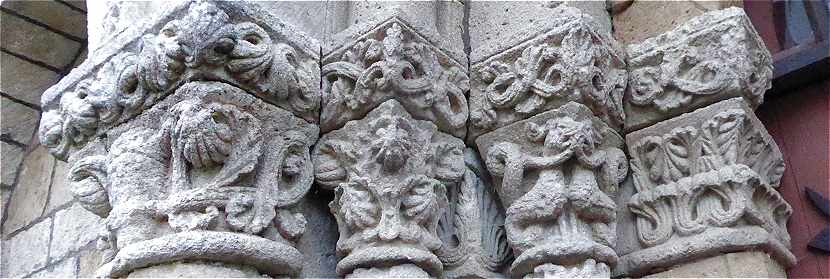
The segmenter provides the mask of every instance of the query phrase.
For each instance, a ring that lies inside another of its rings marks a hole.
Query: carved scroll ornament
[[[337,251],[341,258],[337,265],[337,273],[343,276],[381,276],[374,273],[387,271],[386,276],[401,268],[415,268],[410,274],[433,277],[442,275],[442,264],[435,253],[443,244],[437,233],[439,220],[448,205],[447,188],[460,182],[464,173],[463,144],[461,140],[437,131],[437,126],[427,121],[415,120],[396,100],[389,100],[371,112],[363,120],[351,121],[342,128],[324,135],[314,149],[315,174],[317,183],[325,187],[334,187],[335,195],[330,207],[337,220],[340,236],[337,245]]]
[[[465,127],[468,115],[468,108],[465,95],[469,88],[469,82],[465,67],[446,55],[404,24],[393,18],[348,47],[334,52],[323,59],[323,108],[321,118],[321,130],[325,132],[342,127],[347,121],[361,118],[374,108],[387,100],[395,99],[411,114],[418,119],[433,121],[441,131],[461,137],[466,133]]]
[[[319,109],[319,94],[317,89],[319,70],[316,60],[285,43],[275,42],[264,28],[251,22],[233,22],[225,12],[208,2],[193,2],[180,19],[169,20],[155,35],[144,35],[136,52],[125,51],[110,59],[94,76],[83,80],[63,94],[57,107],[46,111],[42,118],[40,130],[41,141],[57,157],[65,159],[71,147],[78,148],[108,128],[116,125],[150,107],[182,84],[194,80],[221,80],[235,85],[278,105],[311,122],[316,122]]]
[[[100,276],[114,277],[127,275],[133,269],[179,260],[203,260],[250,265],[269,275],[297,275],[302,267],[302,257],[293,244],[305,230],[305,218],[293,207],[310,188],[313,177],[309,148],[316,138],[317,128],[279,109],[269,109],[239,89],[223,83],[192,82],[182,86],[167,100],[113,133],[117,138],[110,145],[108,154],[88,156],[75,163],[69,175],[73,191],[83,206],[106,219],[107,227],[101,247],[105,249],[106,264],[98,270]],[[260,111],[249,111],[253,107]]]

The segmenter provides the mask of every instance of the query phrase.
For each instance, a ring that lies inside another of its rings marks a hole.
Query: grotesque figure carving
[[[311,187],[313,168],[310,161],[309,149],[316,136],[317,128],[285,111],[265,105],[232,86],[221,83],[192,82],[183,86],[165,101],[128,124],[107,134],[116,138],[110,145],[108,154],[87,157],[75,164],[70,176],[76,195],[85,207],[107,219],[106,248],[110,249],[108,263],[98,271],[101,276],[122,276],[137,268],[183,259],[216,261],[251,265],[263,273],[274,275],[296,275],[301,267],[301,256],[292,244],[305,231],[305,218],[293,207]],[[210,246],[216,242],[237,243],[233,245]]]
[[[441,131],[461,137],[466,131],[465,126],[468,115],[467,101],[465,95],[469,88],[469,82],[464,66],[443,53],[405,25],[393,19],[383,24],[347,48],[336,51],[323,59],[323,109],[321,117],[321,129],[325,132],[342,127],[347,121],[361,118],[372,109],[387,100],[394,99],[401,103],[408,112],[418,119],[433,121]]]
[[[317,182],[325,187],[334,188],[335,196],[330,205],[332,212],[336,217],[341,235],[337,245],[338,254],[342,257],[337,266],[338,274],[348,276],[392,276],[404,274],[408,276],[441,276],[442,264],[434,253],[441,247],[442,243],[437,234],[439,220],[447,206],[447,188],[460,182],[463,174],[462,141],[451,136],[438,132],[432,123],[413,119],[397,101],[390,100],[371,112],[362,120],[349,122],[342,128],[325,135],[317,145],[314,154]]]
[[[486,150],[486,164],[491,173],[498,178],[496,184],[501,198],[507,208],[505,223],[508,239],[518,256],[510,269],[514,276],[541,277],[560,277],[567,276],[588,277],[609,276],[610,266],[616,263],[617,257],[613,249],[615,242],[615,204],[611,196],[627,173],[627,160],[620,148],[623,142],[615,132],[591,114],[587,107],[574,103],[569,103],[558,109],[503,128],[479,138],[478,143],[480,150]],[[524,135],[523,139],[512,135]]]
[[[125,50],[108,61],[95,74],[82,80],[72,88],[67,87],[54,107],[47,107],[41,123],[41,140],[58,158],[66,158],[71,147],[80,148],[93,137],[103,134],[105,130],[137,115],[183,84],[193,80],[219,80],[233,84],[283,108],[310,122],[316,122],[319,111],[319,93],[317,89],[319,70],[315,53],[305,53],[286,43],[274,42],[266,29],[251,22],[233,23],[228,15],[213,4],[206,2],[195,2],[188,5],[181,18],[168,21],[155,35],[147,34],[135,42],[132,50]]]

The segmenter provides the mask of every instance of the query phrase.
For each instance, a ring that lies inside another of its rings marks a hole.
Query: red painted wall
[[[805,188],[811,188],[821,193],[826,197],[830,197],[830,144],[830,79],[778,96],[771,96],[756,112],[779,147],[785,158],[786,167],[779,190],[782,195],[794,209],[787,228],[791,236],[792,250],[798,260],[798,264],[787,271],[789,278],[830,278],[830,255],[807,249],[807,243],[820,231],[830,225],[827,218],[820,214],[806,197]]]

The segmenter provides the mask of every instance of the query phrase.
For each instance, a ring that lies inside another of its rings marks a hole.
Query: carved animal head
[[[375,137],[371,142],[371,152],[377,163],[381,164],[384,170],[392,172],[401,169],[406,163],[410,156],[413,145],[411,137],[413,133],[413,127],[407,120],[400,117],[392,116],[386,116],[378,119],[370,123]]]

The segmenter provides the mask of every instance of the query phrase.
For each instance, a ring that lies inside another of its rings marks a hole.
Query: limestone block
[[[53,67],[62,68],[71,64],[74,57],[77,52],[82,46],[80,42],[74,41],[17,17],[13,16],[3,16],[3,24],[0,28],[3,34],[0,42],[4,48],[8,51],[28,57],[45,63]]]
[[[612,1],[614,6],[612,19],[614,28],[614,37],[624,43],[639,43],[648,38],[670,30],[694,17],[709,11],[742,6],[742,1],[728,0],[709,1],[693,0],[669,1],[645,1],[623,0],[621,1]],[[669,16],[654,16],[656,15],[671,15]]]
[[[323,135],[313,151],[316,183],[321,186],[335,191],[330,207],[337,220],[340,237],[337,243],[337,253],[341,258],[336,267],[338,275],[347,277],[374,276],[381,277],[398,276],[400,272],[413,276],[439,277],[442,273],[443,265],[435,253],[443,246],[437,232],[439,220],[448,206],[447,189],[460,182],[464,176],[463,145],[462,140],[441,132],[433,122],[414,119],[397,100],[388,100],[367,114],[363,119],[350,121],[342,128]]]
[[[40,113],[36,110],[24,105],[11,100],[5,97],[0,97],[0,103],[2,103],[0,110],[2,121],[0,124],[2,127],[2,134],[6,137],[23,144],[29,144],[37,124]]]
[[[592,23],[603,33],[611,33],[611,18],[607,10],[604,1],[469,1],[469,43],[474,52],[480,52],[480,48],[496,45],[512,46],[546,31],[556,24],[554,9],[560,6],[570,6],[578,9],[584,14],[593,18]],[[472,63],[476,63],[479,57],[486,57],[501,51],[496,49],[493,53],[483,53],[479,55],[474,54]]]
[[[111,128],[135,116],[172,92],[183,83],[195,80],[221,81],[235,85],[310,122],[317,122],[319,111],[319,42],[292,28],[271,14],[262,12],[255,3],[241,2],[189,2],[174,2],[150,24],[136,26],[118,34],[112,42],[99,49],[76,70],[45,92],[41,102],[44,112],[40,127],[40,139],[58,158],[66,159],[70,153]]]
[[[77,257],[69,257],[55,263],[52,263],[46,268],[31,275],[30,278],[75,278],[79,277],[76,273],[77,261]]]
[[[748,252],[741,252],[724,254],[688,263],[683,263],[668,270],[643,277],[645,278],[786,278],[787,276],[783,268],[766,254],[759,251],[750,251]]]
[[[6,53],[2,52],[0,55],[0,64],[4,65],[0,69],[0,80],[4,81],[0,83],[0,91],[8,94],[19,100],[35,105],[39,104],[41,95],[45,90],[59,80],[59,74]]]
[[[10,186],[14,184],[17,174],[19,168],[23,157],[23,149],[17,146],[12,145],[2,142],[0,145],[0,149],[2,160],[2,174],[0,174],[2,177],[2,184]]]
[[[3,234],[7,235],[27,225],[34,220],[41,216],[47,202],[52,169],[54,165],[55,159],[50,156],[45,148],[39,146],[26,156],[21,167],[18,183],[13,190],[9,203],[7,207],[6,218],[3,224]]]
[[[56,1],[9,1],[3,3],[3,7],[12,10],[17,13],[36,20],[50,27],[75,36],[79,38],[86,38],[86,18],[84,13],[73,9],[63,4]]]
[[[392,20],[400,22],[417,35],[419,41],[427,42],[462,65],[467,65],[467,56],[464,50],[464,37],[463,24],[464,4],[456,1],[329,1],[326,7],[326,32],[322,46],[322,51],[324,58],[332,52],[351,45],[360,40],[368,33],[373,33],[376,28]]]
[[[763,102],[763,95],[771,85],[772,71],[771,56],[746,14],[738,7],[704,13],[690,20],[670,31],[648,39],[639,44],[627,45],[627,60],[629,75],[629,85],[625,95],[626,131],[633,131],[652,124],[719,101],[734,97],[743,97],[755,108]]]
[[[355,41],[332,52],[323,58],[322,74],[323,74],[321,130],[327,132],[342,127],[347,121],[361,118],[374,108],[388,100],[395,100],[417,119],[433,121],[441,131],[460,137],[464,137],[468,113],[466,93],[469,89],[469,82],[465,65],[443,52],[403,21],[394,16],[360,37]]]
[[[76,251],[90,243],[98,239],[98,237],[105,228],[105,221],[91,212],[87,211],[77,203],[68,208],[57,212],[54,216],[54,222],[52,236],[52,240],[50,246],[50,258],[53,260],[62,258],[70,252]]]
[[[61,161],[56,161],[52,175],[49,197],[45,212],[47,213],[51,212],[55,209],[64,205],[72,201],[73,197],[69,183],[69,179],[68,174],[70,166],[65,162]]]
[[[790,238],[785,224],[793,210],[776,190],[784,168],[784,162],[778,148],[746,102],[740,98],[732,98],[626,135],[626,140],[631,158],[633,188],[637,191],[627,199],[628,209],[635,215],[634,220],[621,218],[621,222],[635,222],[624,226],[634,229],[641,248],[622,256],[615,272],[626,276],[638,276],[655,268],[666,267],[717,253],[761,249],[768,253],[784,266],[795,264],[795,258],[788,249]]]
[[[550,12],[555,14],[549,18],[549,28],[518,45],[490,46],[474,49],[472,54],[470,106],[469,143],[479,135],[558,107],[572,101],[587,105],[593,112],[614,129],[621,129],[625,116],[623,112],[622,100],[627,80],[623,52],[608,33],[604,33],[593,24],[591,17],[583,14],[577,9],[562,4]],[[489,48],[499,49],[498,53]]]
[[[570,102],[558,108],[503,127],[479,137],[476,143],[494,180],[494,185],[506,210],[505,223],[507,238],[517,256],[509,269],[513,277],[555,277],[559,278],[608,277],[618,258],[613,248],[615,244],[616,207],[613,198],[619,183],[627,176],[628,162],[622,150],[623,142],[620,136],[582,104]]]
[[[47,218],[40,222],[17,234],[10,238],[4,237],[2,248],[2,252],[3,264],[1,277],[7,278],[12,277],[21,277],[26,275],[45,265],[47,261],[51,228],[53,219]]]
[[[105,263],[104,258],[103,251],[95,248],[83,250],[79,253],[78,260],[78,278],[91,278],[95,276],[95,272],[99,266]]]

